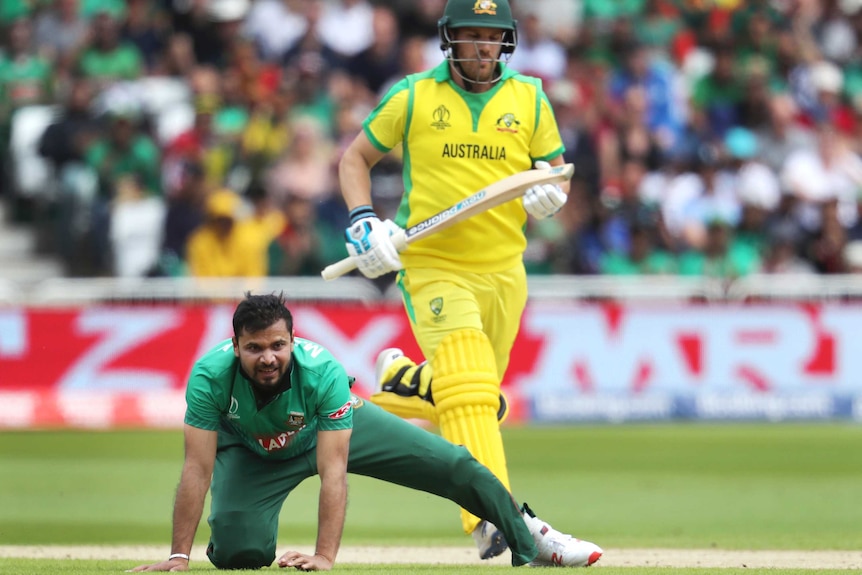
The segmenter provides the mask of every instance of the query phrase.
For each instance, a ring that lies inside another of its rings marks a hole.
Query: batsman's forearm
[[[175,498],[173,517],[173,531],[171,553],[179,553],[190,554],[195,534],[202,515],[206,494],[209,487],[210,477],[198,470],[184,467]]]
[[[334,563],[340,544],[345,519],[347,496],[347,479],[345,474],[336,478],[322,479],[319,501],[318,526],[318,532],[315,553],[325,557]]]
[[[370,172],[371,168],[363,156],[348,149],[339,163],[339,185],[348,210],[351,210],[359,206],[372,205]]]

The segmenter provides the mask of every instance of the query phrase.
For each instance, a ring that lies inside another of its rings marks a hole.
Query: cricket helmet
[[[512,54],[517,44],[517,23],[512,14],[509,0],[448,0],[445,7],[443,16],[438,20],[438,31],[442,50],[448,53],[451,48],[452,41],[449,33],[450,29],[469,27],[495,28],[504,30],[501,54]]]

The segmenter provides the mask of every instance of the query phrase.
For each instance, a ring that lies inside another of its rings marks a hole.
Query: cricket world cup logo
[[[237,399],[231,395],[231,401],[229,409],[227,416],[228,419],[239,419],[238,411],[239,407]]]
[[[444,105],[440,105],[431,113],[434,121],[430,124],[437,129],[440,130],[450,127],[448,121],[450,117],[450,112]]]

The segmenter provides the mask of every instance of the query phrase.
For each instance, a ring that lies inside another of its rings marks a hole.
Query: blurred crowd
[[[0,4],[0,139],[2,199],[13,206],[12,216],[38,230],[41,248],[62,258],[69,276],[212,276],[317,275],[322,267],[346,256],[342,235],[348,219],[338,189],[337,166],[341,151],[361,128],[361,122],[395,80],[441,62],[436,24],[446,0],[6,0]],[[838,274],[862,269],[862,0],[511,0],[518,20],[519,43],[509,65],[542,79],[576,173],[568,203],[554,219],[528,222],[527,268],[531,274],[681,274],[731,279],[753,273]],[[400,154],[393,153],[372,170],[375,207],[382,218],[393,216],[403,191]],[[34,158],[48,165],[46,176],[34,184]]]

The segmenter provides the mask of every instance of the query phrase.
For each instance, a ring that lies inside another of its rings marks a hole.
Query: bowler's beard
[[[259,394],[270,396],[284,391],[290,388],[290,376],[292,369],[292,360],[281,376],[270,384],[265,384],[258,381],[246,372],[240,363],[239,369],[240,373],[252,386]]]

